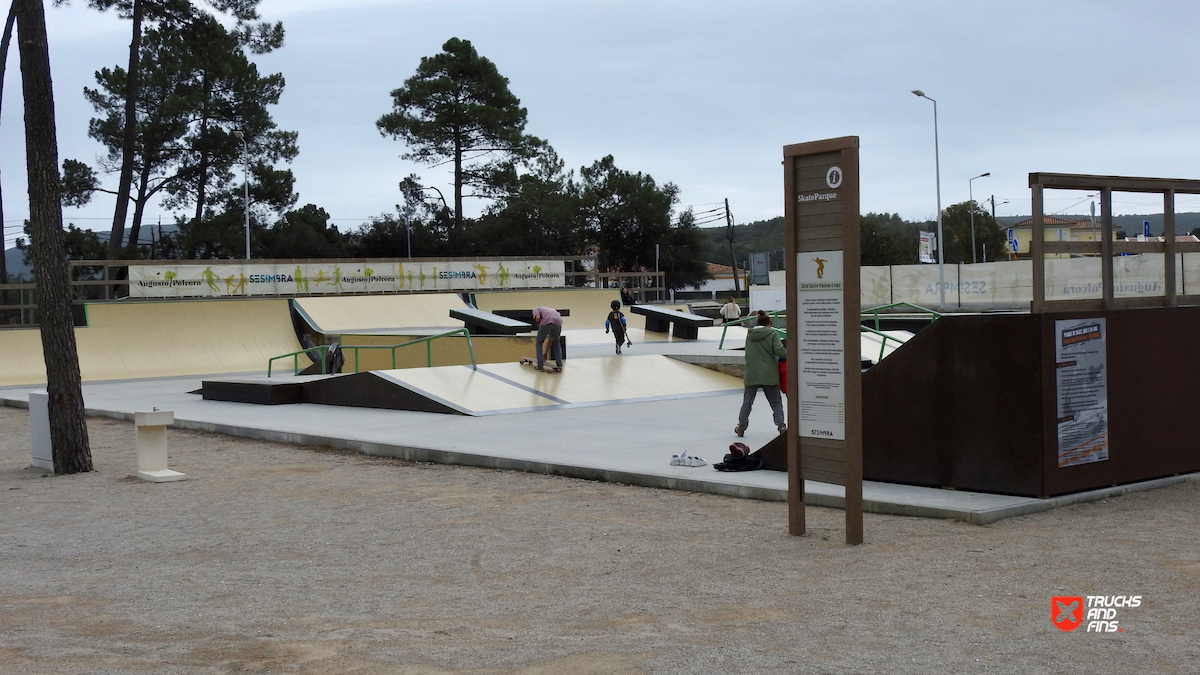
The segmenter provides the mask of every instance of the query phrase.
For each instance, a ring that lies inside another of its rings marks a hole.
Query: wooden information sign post
[[[862,490],[862,425],[860,336],[860,238],[858,137],[845,137],[784,146],[785,207],[784,211],[787,254],[788,445],[789,531],[793,536],[805,534],[804,478],[841,485],[845,488],[846,544],[863,543]]]

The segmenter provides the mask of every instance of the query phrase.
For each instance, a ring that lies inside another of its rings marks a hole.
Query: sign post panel
[[[805,532],[803,490],[804,479],[841,484],[845,487],[846,543],[862,543],[862,429],[860,335],[860,298],[861,274],[858,137],[844,137],[784,146],[785,210],[785,234],[787,249],[787,348],[792,365],[788,369],[788,407],[789,531],[796,536]]]

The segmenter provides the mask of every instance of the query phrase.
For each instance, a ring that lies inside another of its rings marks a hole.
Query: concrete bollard
[[[52,442],[51,438],[48,411],[48,392],[43,390],[29,392],[30,435],[32,462],[33,466],[54,471]]]
[[[167,426],[173,424],[173,411],[155,411],[148,412],[135,412],[136,442],[138,470],[138,478],[153,482],[167,482],[185,480],[186,474],[168,469],[167,434]]]

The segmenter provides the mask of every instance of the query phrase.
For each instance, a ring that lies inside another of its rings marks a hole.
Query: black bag
[[[744,443],[736,442],[730,445],[730,453],[724,456],[724,461],[713,465],[714,469],[724,472],[736,472],[757,470],[763,467],[763,460],[750,456],[750,449]]]

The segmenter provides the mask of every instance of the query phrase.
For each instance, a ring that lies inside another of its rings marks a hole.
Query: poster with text
[[[1107,460],[1109,455],[1107,398],[1106,321],[1103,317],[1086,319],[1059,320],[1055,322],[1057,406],[1058,464],[1059,468]]]
[[[800,436],[845,441],[845,372],[843,270],[842,250],[797,253],[797,268],[799,331],[798,342],[799,358],[792,357],[794,363],[798,363]]]

